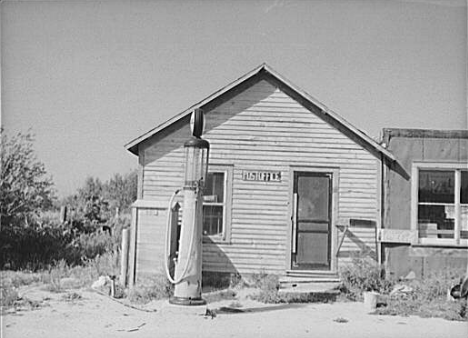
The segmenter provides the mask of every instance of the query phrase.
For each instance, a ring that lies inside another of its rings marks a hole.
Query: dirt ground
[[[131,308],[108,297],[89,290],[72,290],[62,293],[49,293],[33,287],[22,291],[23,302],[27,300],[23,309],[11,310],[2,315],[2,337],[10,338],[19,337],[49,338],[68,337],[232,337],[352,337],[360,338],[373,337],[422,337],[426,338],[439,337],[464,338],[468,337],[468,322],[453,322],[437,318],[402,317],[380,316],[367,314],[362,303],[302,304],[289,304],[271,305],[258,303],[248,299],[236,301],[236,306],[243,306],[234,311],[232,306],[233,301],[222,301],[198,307],[183,307],[171,305],[166,301],[153,302],[140,309]],[[214,311],[216,315],[207,315],[207,308]]]

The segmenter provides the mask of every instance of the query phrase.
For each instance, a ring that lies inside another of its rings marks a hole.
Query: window
[[[230,220],[230,186],[232,171],[230,168],[226,168],[222,169],[217,167],[211,167],[207,177],[203,194],[203,235],[211,238],[215,240],[227,240]]]
[[[416,163],[413,168],[413,226],[418,232],[418,236],[420,244],[463,245],[468,245],[468,165],[444,163],[446,164]]]

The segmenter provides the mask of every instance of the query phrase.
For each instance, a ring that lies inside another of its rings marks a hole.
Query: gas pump
[[[171,197],[168,210],[168,221],[166,233],[166,253],[165,268],[167,276],[171,283],[175,284],[174,296],[169,299],[170,304],[185,305],[202,305],[207,303],[201,298],[202,248],[203,200],[203,189],[207,175],[209,152],[209,142],[200,138],[203,131],[204,120],[203,113],[199,108],[192,113],[191,122],[192,137],[184,143],[185,155],[185,180],[183,190],[183,209],[179,248],[179,252],[175,266],[174,279],[170,274],[168,265],[169,261],[169,254],[168,250],[170,239],[170,212],[175,197],[181,190],[177,190]]]

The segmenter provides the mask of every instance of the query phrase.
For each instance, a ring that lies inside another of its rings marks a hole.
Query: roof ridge
[[[194,109],[199,108],[205,105],[226,93],[230,90],[240,85],[240,84],[257,75],[264,70],[281,83],[305,100],[320,109],[323,114],[327,115],[334,121],[346,128],[357,136],[363,141],[382,154],[393,161],[397,161],[394,155],[372,138],[365,133],[354,126],[345,119],[302,89],[291,82],[265,62],[264,62],[253,69],[200,101],[180,113],[160,124],[156,127],[129,142],[125,145],[126,149],[134,154],[138,154],[138,145],[142,142],[156,134],[191,113]]]

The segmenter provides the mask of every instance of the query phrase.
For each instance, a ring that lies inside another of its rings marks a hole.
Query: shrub
[[[76,252],[75,255],[69,263],[77,263],[82,260],[92,259],[105,253],[113,249],[113,245],[111,236],[107,233],[103,232],[95,232],[97,233],[82,234],[73,240],[71,244],[74,248]]]
[[[25,269],[35,271],[53,266],[62,259],[69,265],[78,265],[85,261],[102,255],[107,252],[118,252],[120,248],[122,229],[130,226],[130,218],[125,216],[115,219],[108,223],[109,232],[101,230],[94,225],[90,231],[81,231],[75,223],[57,224],[53,219],[51,215],[47,214],[45,219],[38,218],[27,226],[19,226],[1,227],[0,232],[0,268],[16,270]]]
[[[35,225],[31,225],[27,227],[3,227],[0,231],[0,263],[3,268],[7,268],[15,270],[24,269],[35,271],[42,268],[43,269],[64,257],[68,257],[70,252],[67,248],[67,244],[71,242],[72,238],[69,234],[63,233],[61,229],[47,226],[43,227]]]

